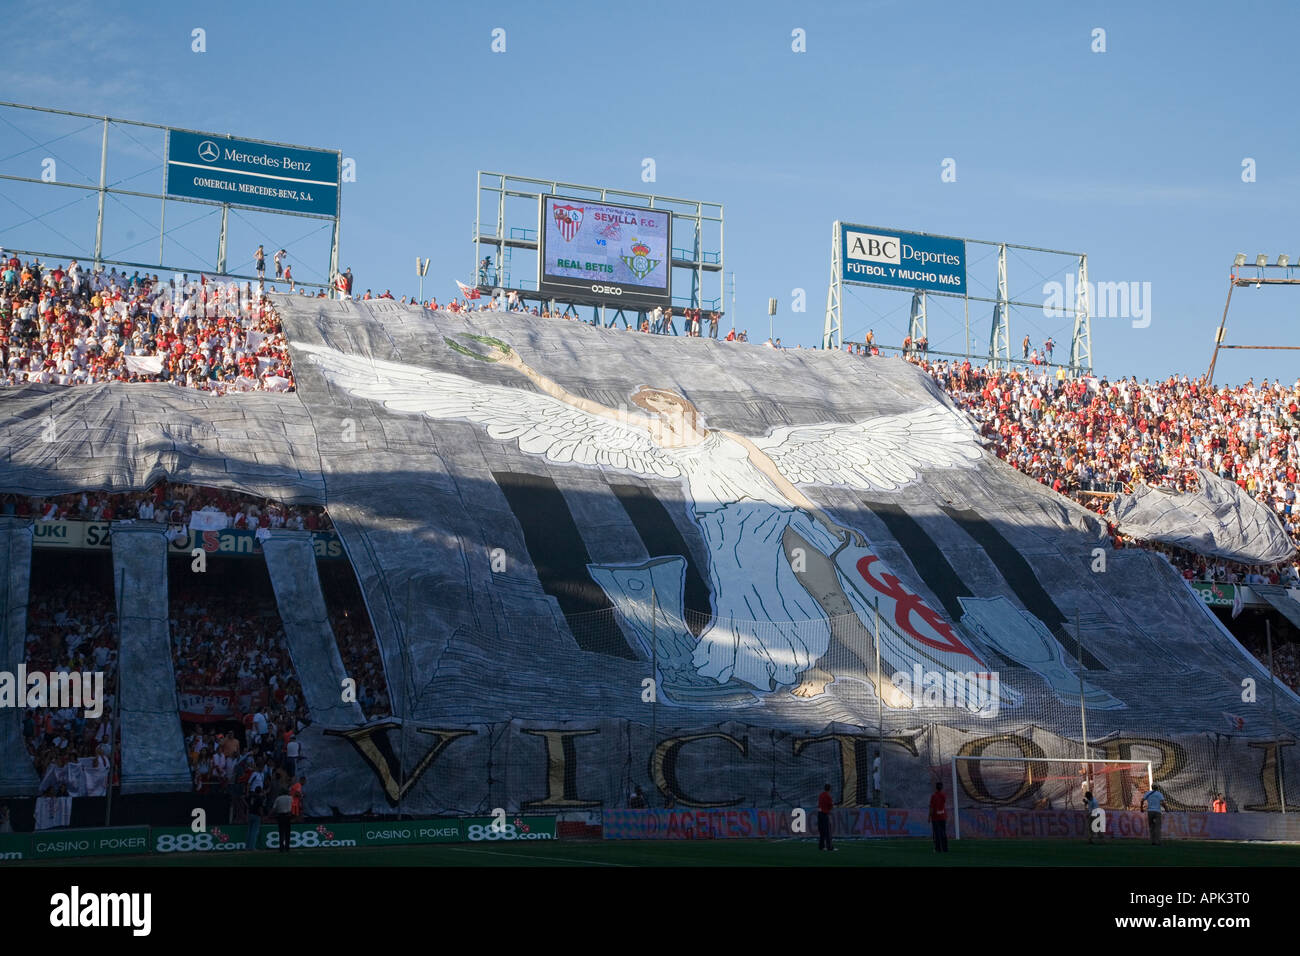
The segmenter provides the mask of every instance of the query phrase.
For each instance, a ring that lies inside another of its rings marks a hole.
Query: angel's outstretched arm
[[[574,394],[549,377],[537,371],[525,362],[516,350],[511,349],[497,361],[522,373],[542,391],[552,397],[584,412],[623,424],[639,428],[653,433],[654,422],[650,417],[638,411],[629,411],[625,409],[614,409],[599,403]]]

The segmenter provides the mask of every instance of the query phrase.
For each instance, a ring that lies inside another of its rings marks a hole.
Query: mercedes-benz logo
[[[210,140],[205,140],[198,146],[198,154],[200,158],[206,162],[215,162],[219,157],[220,152],[218,146]]]

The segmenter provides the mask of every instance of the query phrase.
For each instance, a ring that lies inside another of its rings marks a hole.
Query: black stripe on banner
[[[709,588],[685,541],[667,509],[651,490],[640,485],[610,485],[627,513],[643,543],[649,556],[654,557],[681,555],[686,560],[684,598],[685,609],[694,613],[687,615],[688,628],[698,637],[711,622],[712,614]]]
[[[963,615],[963,609],[958,598],[974,596],[971,591],[949,563],[939,547],[924,529],[897,504],[863,500],[865,505],[881,519],[890,533],[900,544],[923,581],[939,600],[951,620],[956,624]]]
[[[973,510],[942,507],[943,511],[956,522],[983,548],[1026,609],[1045,624],[1069,654],[1077,660],[1079,656],[1079,645],[1065,629],[1066,618],[1042,585],[1025,557],[1000,534],[995,527]],[[1085,648],[1081,657],[1086,668],[1098,670],[1107,670],[1104,664]]]
[[[586,570],[591,558],[562,493],[549,477],[524,474],[492,472],[522,530],[526,546],[544,591],[556,600],[579,647],[585,650],[633,660],[637,658],[610,617],[608,626],[578,626],[575,616],[614,608],[605,593]]]

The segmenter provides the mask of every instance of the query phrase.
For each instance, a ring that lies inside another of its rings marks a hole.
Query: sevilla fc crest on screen
[[[584,208],[570,205],[553,206],[553,215],[562,236],[566,241],[572,241],[582,224],[584,213]]]

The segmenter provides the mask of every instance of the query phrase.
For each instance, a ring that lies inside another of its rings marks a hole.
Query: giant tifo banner
[[[241,529],[197,530],[191,528],[176,528],[168,546],[172,552],[190,554],[196,547],[216,556],[249,556],[262,554],[261,542],[255,530]],[[111,523],[101,522],[50,520],[33,522],[33,547],[102,550],[111,549]],[[345,556],[338,534],[330,531],[311,532],[315,554],[318,559],[340,559]]]
[[[624,807],[633,787],[680,809],[810,806],[827,781],[842,806],[921,807],[955,755],[1029,758],[1018,765],[967,762],[958,782],[961,807],[1070,807],[1078,777],[1034,761],[1083,754],[1081,710],[1092,757],[1151,764],[1175,812],[1205,810],[1220,792],[1234,810],[1280,811],[1282,792],[1300,793],[1300,761],[1284,759],[1300,727],[1300,698],[1279,687],[1275,731],[1266,672],[1162,556],[1137,549],[1108,550],[1104,572],[1093,553],[1109,543],[1103,520],[997,460],[929,377],[909,364],[824,351],[780,351],[626,332],[489,312],[455,316],[385,301],[343,302],[274,295],[293,359],[296,393],[214,396],[146,385],[10,388],[10,453],[0,461],[0,489],[27,493],[143,487],[160,476],[327,506],[358,577],[379,645],[392,714],[367,722],[314,723],[301,737],[312,766],[307,813],[463,815],[498,806],[519,814]],[[1130,810],[1139,775],[1114,773],[1103,797],[1108,809]],[[212,530],[199,543],[244,543]],[[88,433],[85,402],[102,410]],[[54,415],[56,443],[40,423]]]

